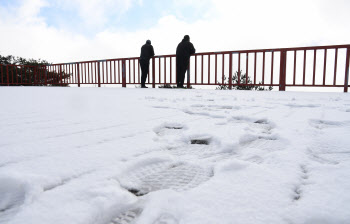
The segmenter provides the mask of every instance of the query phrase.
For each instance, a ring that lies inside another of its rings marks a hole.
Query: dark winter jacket
[[[187,64],[189,60],[191,55],[195,53],[195,49],[192,43],[188,40],[183,39],[182,42],[179,43],[177,47],[176,53],[176,57],[178,62],[186,63]]]
[[[153,46],[151,44],[147,44],[147,43],[142,46],[141,51],[140,60],[148,60],[155,55],[154,52]]]

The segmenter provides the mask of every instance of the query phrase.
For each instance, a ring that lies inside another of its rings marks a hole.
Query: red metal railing
[[[187,78],[187,86],[196,85],[217,85],[225,83],[230,89],[236,86],[278,86],[280,91],[284,91],[286,87],[342,87],[347,93],[349,84],[349,71],[350,45],[334,45],[332,46],[325,46],[290,48],[248,50],[215,52],[197,53],[191,57]],[[24,79],[16,70],[23,72],[25,66],[11,65],[0,65],[0,85],[78,85],[99,85],[116,84],[124,86],[140,84],[141,76],[141,71],[138,57],[67,63],[55,64],[30,68],[32,77]],[[176,55],[162,55],[153,57],[151,61],[148,82],[153,87],[166,84],[176,85]]]
[[[55,81],[51,80],[48,80],[46,74],[46,66],[41,66],[43,65],[38,66],[20,65],[4,65],[0,64],[0,85],[47,85],[47,84]]]

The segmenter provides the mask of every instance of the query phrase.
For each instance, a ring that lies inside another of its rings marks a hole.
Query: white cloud
[[[177,45],[185,34],[189,34],[198,52],[262,48],[285,47],[301,46],[317,44],[343,44],[348,42],[350,33],[346,23],[350,20],[347,8],[350,4],[345,1],[339,0],[334,5],[331,0],[307,1],[297,0],[293,1],[259,0],[244,1],[232,0],[234,1],[216,0],[212,2],[214,8],[210,10],[211,16],[200,19],[192,23],[185,22],[177,17],[175,12],[163,17],[151,29],[142,29],[134,32],[120,31],[113,29],[106,29],[90,37],[79,34],[75,34],[67,30],[48,26],[43,19],[38,17],[38,10],[47,3],[42,0],[24,0],[21,9],[21,20],[16,19],[16,14],[9,15],[4,18],[0,16],[0,28],[5,35],[0,36],[2,54],[10,54],[27,57],[43,58],[53,62],[65,62],[109,58],[138,56],[141,45],[150,38],[157,54],[174,54]],[[103,5],[100,0],[87,1],[75,0],[71,4],[64,0],[66,8],[73,4],[78,8],[78,12],[88,24],[104,23],[107,15],[116,11],[121,13],[130,8],[133,3],[140,4],[146,4],[145,2],[126,0],[105,0]],[[328,12],[336,16],[328,16]],[[191,3],[196,4],[195,0]]]
[[[16,8],[17,7],[11,6],[6,8],[1,6],[1,4],[0,3],[0,8],[1,12],[0,21],[2,21],[8,23],[27,23],[25,24],[32,23],[37,23],[42,22],[42,18],[40,18],[37,16],[41,8],[47,5],[47,4],[46,0],[21,0],[20,2],[20,6]]]
[[[115,15],[120,15],[120,16],[130,8],[134,0],[87,0],[89,1],[83,0],[60,0],[60,6],[66,8],[75,8],[77,12],[82,19],[85,24],[94,26],[99,25],[103,25],[107,23],[110,16]]]

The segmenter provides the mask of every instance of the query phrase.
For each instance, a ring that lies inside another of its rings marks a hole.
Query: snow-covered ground
[[[176,224],[232,223],[237,224],[305,224],[329,224],[350,223],[350,94],[336,93],[265,92],[197,90],[98,88],[1,87],[0,92],[1,99],[0,122],[0,224],[107,224],[111,223]]]

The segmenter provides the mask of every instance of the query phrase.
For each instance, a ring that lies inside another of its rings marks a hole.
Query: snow
[[[153,224],[216,223],[255,224],[264,223],[309,224],[314,223],[329,224],[350,223],[350,95],[342,93],[269,92],[165,89],[80,88],[38,87],[1,87],[0,92],[1,97],[0,126],[0,223],[13,224],[68,224],[109,224],[132,223]]]

